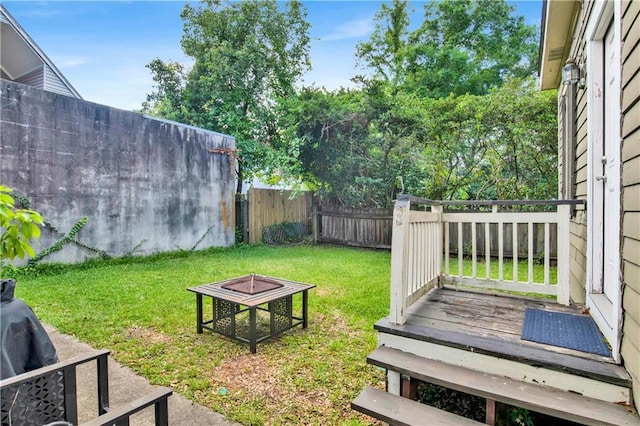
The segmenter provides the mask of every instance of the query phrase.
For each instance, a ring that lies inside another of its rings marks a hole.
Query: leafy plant
[[[0,276],[5,262],[12,263],[15,258],[24,259],[26,255],[34,257],[35,253],[31,241],[40,237],[40,228],[44,223],[42,216],[38,213],[29,209],[20,209],[16,208],[12,189],[11,189],[0,184],[0,228],[1,232],[0,239]]]

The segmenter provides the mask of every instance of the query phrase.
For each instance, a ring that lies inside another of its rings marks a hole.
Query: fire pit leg
[[[251,307],[253,308],[249,308],[249,338],[250,350],[252,354],[256,354],[256,324],[257,320],[256,315],[256,307]]]
[[[308,291],[304,290],[302,294],[303,315],[303,321],[302,328],[307,328],[308,322]]]
[[[198,293],[196,293],[196,307],[197,315],[196,313],[197,329],[197,334],[202,334],[203,332],[202,324],[203,322],[202,299],[202,295]]]

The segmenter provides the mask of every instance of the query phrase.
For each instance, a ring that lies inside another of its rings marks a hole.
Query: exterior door
[[[621,305],[620,266],[620,222],[621,218],[620,161],[621,154],[620,121],[620,73],[620,45],[616,27],[619,23],[610,3],[602,2],[603,7],[611,12],[607,17],[594,26],[587,59],[589,70],[587,74],[589,94],[588,117],[590,175],[588,179],[590,192],[588,196],[588,226],[589,264],[587,292],[587,301],[591,314],[611,346],[614,359],[620,360],[619,350]]]
[[[602,182],[603,190],[604,233],[603,238],[604,247],[603,278],[603,293],[611,303],[617,301],[617,293],[619,289],[619,270],[620,248],[619,244],[620,222],[620,144],[619,115],[613,116],[619,109],[618,73],[616,63],[618,56],[615,50],[613,25],[611,25],[605,34],[604,43],[604,68],[603,72],[604,82],[603,110],[604,114],[604,136],[602,164],[603,168]]]

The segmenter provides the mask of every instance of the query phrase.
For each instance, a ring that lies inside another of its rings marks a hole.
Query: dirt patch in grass
[[[210,373],[210,378],[214,381],[224,383],[229,391],[234,391],[243,390],[251,394],[267,398],[276,398],[280,392],[276,377],[277,377],[277,368],[271,365],[263,355],[250,353],[248,354],[226,359],[218,366],[213,368]]]
[[[206,376],[212,387],[211,391],[222,405],[238,408],[242,403],[262,407],[264,418],[256,423],[273,424],[338,424],[353,421],[357,418],[362,422],[368,423],[372,420],[351,410],[350,401],[363,387],[362,380],[371,374],[365,364],[365,354],[354,356],[360,365],[344,361],[337,354],[349,350],[345,343],[357,339],[362,339],[362,332],[351,329],[347,322],[336,310],[327,315],[316,315],[312,324],[305,330],[299,328],[258,346],[258,353],[252,355],[248,352],[223,359],[219,365],[208,369]],[[353,375],[362,375],[358,379]]]
[[[173,339],[169,336],[162,333],[152,328],[149,328],[137,326],[133,326],[128,329],[126,333],[126,339],[139,339],[146,344],[167,344],[171,343]]]

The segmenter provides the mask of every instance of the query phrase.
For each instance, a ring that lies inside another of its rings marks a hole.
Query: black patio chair
[[[97,417],[83,424],[87,426],[110,425],[124,426],[129,424],[129,416],[153,404],[155,411],[155,425],[160,426],[168,426],[168,408],[167,399],[173,392],[167,388],[159,388],[145,396],[116,409],[109,408],[108,357],[109,351],[103,350],[92,353],[81,355],[73,359],[44,367],[0,381],[1,424],[13,426],[31,425],[38,426],[47,425],[51,426],[78,425],[78,406],[76,376],[76,369],[78,365],[95,361],[97,376]]]

